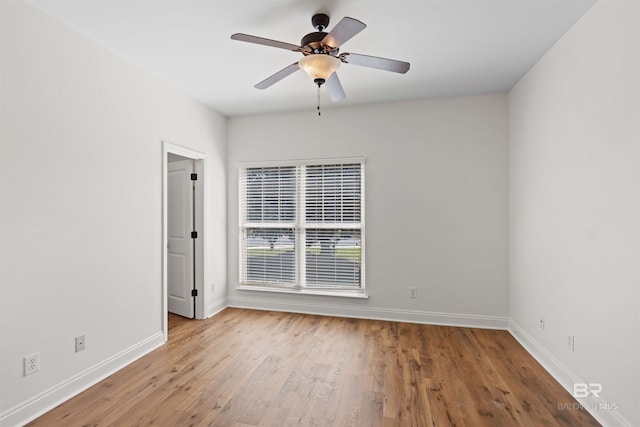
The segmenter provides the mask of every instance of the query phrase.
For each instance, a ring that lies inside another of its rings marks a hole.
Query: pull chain
[[[321,116],[320,103],[320,85],[318,85],[317,92],[317,106],[318,116]]]

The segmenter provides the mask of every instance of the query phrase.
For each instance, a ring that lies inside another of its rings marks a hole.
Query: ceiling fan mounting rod
[[[329,22],[329,16],[323,13],[319,13],[312,16],[311,22],[313,26],[317,31],[321,32],[325,30],[328,26]]]

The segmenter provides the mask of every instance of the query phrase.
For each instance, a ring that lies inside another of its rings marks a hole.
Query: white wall
[[[507,94],[486,95],[325,110],[321,118],[311,109],[301,112],[229,119],[228,127],[228,248],[229,304],[239,306],[439,323],[505,327],[508,310],[507,262]],[[362,156],[366,158],[366,283],[369,299],[364,301],[341,297],[326,297],[278,294],[234,289],[238,282],[238,162],[250,161],[345,157]],[[418,287],[418,299],[408,299],[410,285]],[[310,86],[309,94],[312,105],[314,93]]]
[[[618,411],[609,412],[597,407],[592,411],[605,425],[640,425],[639,262],[639,149],[639,62],[638,3],[634,1],[604,1],[596,4],[539,62],[509,93],[510,311],[512,330],[570,391],[574,382],[602,383],[602,401],[618,407]],[[575,352],[568,350],[567,339],[569,334],[575,335]],[[539,316],[545,316],[546,329],[538,327]]]
[[[2,195],[0,289],[1,300],[0,323],[0,425],[16,424],[161,343],[162,140],[206,153],[208,168],[209,257],[207,282],[221,285],[209,296],[208,306],[224,300],[226,277],[226,188],[225,153],[226,119],[22,2],[4,1],[0,3],[1,24],[2,90],[0,191]],[[28,377],[22,377],[22,357],[33,352],[40,352],[41,371]],[[86,351],[74,353],[74,336],[86,334]]]

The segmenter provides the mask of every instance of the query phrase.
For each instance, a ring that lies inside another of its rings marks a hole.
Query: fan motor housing
[[[328,33],[320,31],[316,32],[313,32],[306,35],[301,39],[300,45],[304,48],[303,53],[306,55],[311,54],[328,53],[337,54],[338,48],[333,49],[323,44],[322,45],[322,40],[326,37]],[[307,49],[312,50],[308,53]]]

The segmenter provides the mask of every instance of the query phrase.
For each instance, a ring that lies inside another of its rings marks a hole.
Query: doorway
[[[198,152],[163,141],[163,166],[162,170],[163,196],[162,283],[162,324],[165,340],[168,340],[168,313],[174,313],[185,318],[204,319],[205,296],[205,258],[206,214],[205,187],[206,155]]]
[[[195,222],[195,193],[198,179],[194,179],[194,160],[168,153],[167,180],[167,286],[168,312],[190,319],[195,318],[195,307],[197,291],[195,274],[196,268],[196,242],[197,232]]]

